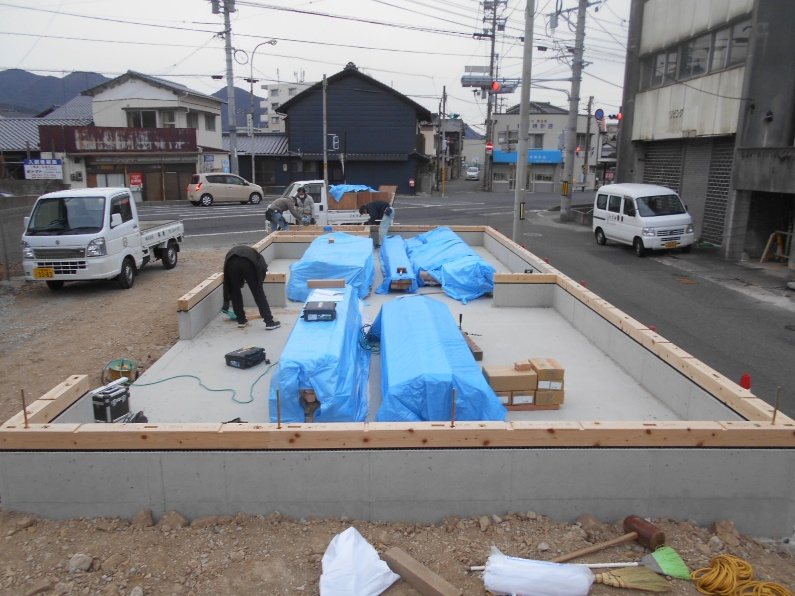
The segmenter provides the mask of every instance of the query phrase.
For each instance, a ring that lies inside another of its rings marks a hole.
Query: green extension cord
[[[232,392],[232,400],[237,403],[242,404],[247,404],[254,401],[253,390],[256,385],[263,377],[267,375],[278,362],[278,361],[269,366],[254,382],[250,388],[249,400],[245,401],[238,400],[236,397],[236,390],[229,388],[213,389],[204,385],[200,378],[194,375],[177,375],[148,383],[140,383],[136,380],[132,385],[140,387],[156,385],[171,380],[181,378],[189,378],[197,380],[200,386],[201,387],[211,392]]]

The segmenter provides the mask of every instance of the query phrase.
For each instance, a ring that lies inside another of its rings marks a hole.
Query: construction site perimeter
[[[86,375],[75,374],[0,426],[0,491],[4,506],[53,518],[107,515],[130,516],[147,507],[159,514],[176,509],[191,517],[214,514],[279,512],[296,517],[330,517],[435,522],[447,515],[472,516],[530,509],[556,520],[571,521],[583,512],[614,520],[630,509],[640,515],[684,517],[703,523],[728,518],[744,533],[774,536],[788,534],[795,517],[795,422],[597,296],[489,227],[453,227],[460,237],[497,268],[493,293],[463,305],[428,287],[419,290],[445,302],[483,351],[483,364],[502,365],[527,357],[554,357],[566,366],[566,402],[557,410],[510,412],[506,422],[460,422],[387,423],[281,424],[268,422],[267,378],[252,386],[263,370],[239,371],[225,366],[222,355],[245,344],[263,345],[275,363],[303,304],[287,301],[285,291],[291,265],[323,230],[304,229],[270,235],[256,245],[270,266],[264,289],[284,328],[266,334],[260,326],[240,331],[221,314],[221,273],[185,293],[177,306],[181,340],[139,379],[150,384],[177,374],[197,373],[208,385],[233,388],[247,403],[205,394],[192,382],[179,380],[132,389],[132,408],[146,411],[149,424],[96,424],[85,396],[94,387]],[[383,303],[401,294],[371,295],[364,302],[374,318]],[[391,232],[409,238],[431,228],[394,226]],[[370,395],[379,387],[378,358],[372,360]],[[345,227],[346,232],[370,236],[370,229]]]

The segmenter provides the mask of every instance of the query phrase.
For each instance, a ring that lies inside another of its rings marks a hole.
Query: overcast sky
[[[446,112],[457,114],[482,133],[487,101],[460,84],[466,66],[488,66],[491,40],[472,38],[491,23],[484,23],[483,2],[471,0],[238,0],[232,22],[236,86],[248,90],[251,70],[250,54],[261,41],[276,40],[276,45],[262,44],[255,52],[253,75],[263,83],[303,81],[315,82],[340,71],[351,61],[363,72],[403,93],[432,112],[438,112],[444,88],[447,94]],[[212,79],[212,75],[226,75],[222,15],[212,15],[210,0],[18,0],[0,3],[0,69],[17,68],[39,74],[59,77],[74,71],[95,71],[112,78],[130,69],[179,82],[198,92],[212,94],[226,84]],[[587,11],[585,70],[582,78],[580,112],[585,113],[588,96],[594,96],[594,109],[602,108],[607,114],[618,111],[621,101],[630,0],[596,0]],[[572,76],[567,48],[573,46],[578,0],[536,0],[532,78],[537,79],[562,79]],[[498,13],[506,19],[505,32],[498,32],[495,50],[500,77],[521,78],[526,0],[508,0]],[[530,99],[568,108],[567,94],[537,87],[533,84]],[[520,102],[520,88],[513,93],[498,96],[507,108]],[[571,12],[563,13],[555,30],[550,27],[549,16],[557,7]],[[570,82],[540,82],[536,84],[570,91]]]

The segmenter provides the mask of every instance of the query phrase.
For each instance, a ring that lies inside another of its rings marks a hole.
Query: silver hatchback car
[[[187,198],[195,206],[209,206],[216,202],[233,202],[259,204],[264,196],[263,189],[258,185],[249,182],[237,175],[226,173],[207,173],[205,174],[194,174],[187,188]]]
[[[475,166],[467,167],[466,174],[466,181],[472,180],[477,181],[479,180],[479,168]]]

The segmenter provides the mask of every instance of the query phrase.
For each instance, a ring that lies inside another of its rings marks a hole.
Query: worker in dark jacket
[[[386,237],[390,226],[393,220],[395,212],[392,206],[387,201],[377,200],[369,203],[359,208],[360,215],[369,214],[369,219],[365,225],[374,225],[379,222],[378,243],[376,247],[382,245]]]
[[[233,310],[240,328],[246,327],[248,323],[244,308],[241,288],[247,282],[266,326],[266,330],[272,330],[280,327],[280,322],[274,319],[262,286],[267,270],[267,265],[263,256],[255,249],[246,245],[238,245],[229,250],[225,257],[223,285],[224,298],[229,297],[232,303]]]

